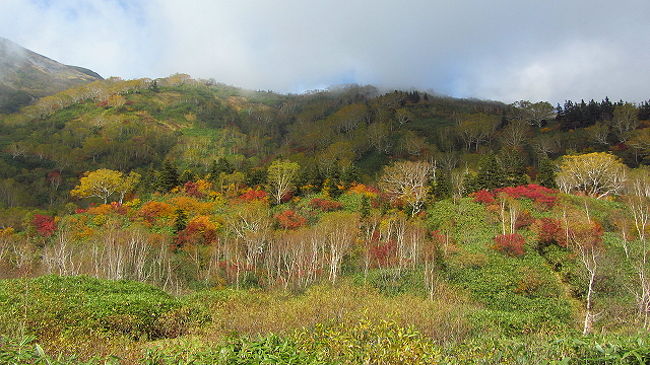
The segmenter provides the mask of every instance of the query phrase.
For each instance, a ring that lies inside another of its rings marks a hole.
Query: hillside
[[[16,111],[22,106],[29,104],[37,98],[53,94],[78,85],[102,79],[100,75],[90,70],[80,67],[64,65],[20,46],[7,39],[0,37],[0,113],[12,112]]]
[[[0,134],[0,360],[67,364],[98,361],[156,364],[273,363],[318,364],[454,364],[589,363],[646,363],[650,357],[647,234],[650,205],[650,103],[568,101],[555,108],[544,102],[505,103],[440,97],[417,91],[381,91],[374,87],[353,85],[297,95],[245,90],[179,74],[155,80],[99,80],[44,97],[15,113],[1,115]]]

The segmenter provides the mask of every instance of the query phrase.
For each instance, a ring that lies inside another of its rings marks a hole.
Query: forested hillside
[[[279,363],[304,364],[468,364],[564,364],[647,363],[650,359],[650,286],[647,242],[650,202],[650,102],[570,101],[555,107],[545,102],[520,101],[512,104],[444,97],[418,91],[383,91],[370,86],[349,86],[294,95],[244,90],[179,74],[158,80],[100,80],[55,94],[0,119],[0,362],[62,364],[98,361],[155,364],[234,364]]]

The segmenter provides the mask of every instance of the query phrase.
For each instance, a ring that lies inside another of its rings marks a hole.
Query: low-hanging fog
[[[0,35],[55,60],[92,69],[103,76],[138,77],[158,77],[180,72],[248,88],[295,92],[344,83],[372,84],[388,88],[418,88],[456,96],[485,98],[509,101],[528,99],[558,102],[568,99],[612,97],[635,101],[647,100],[650,96],[650,0],[570,0],[525,1],[517,0],[471,1],[417,0],[393,1],[330,0],[326,1],[282,0],[273,1],[253,0],[1,0],[0,5]]]

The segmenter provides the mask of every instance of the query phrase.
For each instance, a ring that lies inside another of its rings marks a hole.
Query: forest
[[[158,79],[101,79],[41,98],[13,113],[0,115],[0,364],[645,364],[650,362],[650,235],[650,100],[639,103],[612,100],[568,101],[556,106],[544,101],[503,102],[453,98],[415,90],[383,90],[370,86],[350,85],[296,94],[246,90],[181,74]]]

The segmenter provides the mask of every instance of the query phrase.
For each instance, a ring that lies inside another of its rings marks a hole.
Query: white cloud
[[[340,82],[370,83],[385,87],[432,89],[457,96],[471,96],[509,101],[524,98],[560,101],[566,98],[599,98],[605,96],[635,100],[648,99],[650,92],[650,26],[647,20],[650,4],[647,0],[606,1],[602,0],[543,1],[529,2],[517,0],[471,1],[418,0],[398,1],[324,0],[155,0],[145,1],[87,0],[3,0],[0,4],[0,34],[38,52],[66,63],[88,67],[106,76],[155,77],[181,72],[250,88],[297,91]]]

